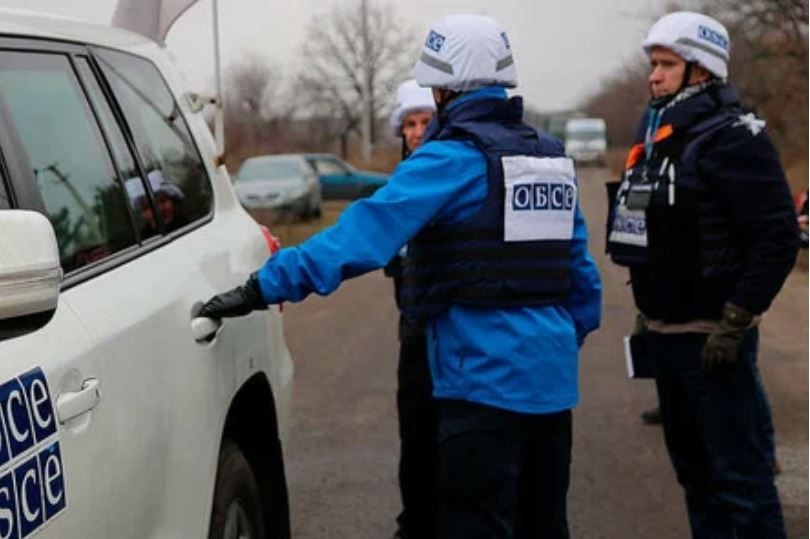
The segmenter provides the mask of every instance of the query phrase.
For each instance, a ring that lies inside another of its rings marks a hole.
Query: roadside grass
[[[350,201],[324,201],[321,206],[322,214],[319,218],[312,218],[303,220],[296,216],[281,213],[271,210],[251,210],[250,213],[256,221],[268,227],[273,234],[280,239],[282,246],[292,246],[297,245],[316,233],[334,223]]]

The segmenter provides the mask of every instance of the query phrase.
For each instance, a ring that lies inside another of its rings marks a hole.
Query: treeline
[[[299,51],[296,71],[282,75],[281,68],[259,55],[248,55],[226,72],[225,107],[226,162],[233,171],[247,156],[265,153],[302,152],[336,152],[360,165],[381,170],[389,168],[399,157],[397,142],[387,135],[383,118],[387,113],[395,87],[406,78],[416,53],[417,40],[409,28],[404,27],[392,8],[370,5],[368,0],[356,0],[349,5],[335,6],[330,11],[312,17]]]

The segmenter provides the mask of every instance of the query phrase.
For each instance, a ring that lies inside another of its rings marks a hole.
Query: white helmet
[[[693,12],[683,11],[668,14],[659,19],[650,29],[641,45],[648,54],[653,47],[660,46],[671,50],[688,62],[695,62],[719,78],[723,79],[727,78],[727,64],[730,53],[730,41],[727,29],[718,21],[705,15]]]
[[[431,90],[427,88],[420,87],[416,80],[411,79],[402,83],[397,90],[395,107],[390,116],[389,125],[393,136],[397,136],[401,135],[402,124],[406,116],[412,112],[421,111],[425,111],[433,113],[436,109]]]
[[[434,87],[460,91],[469,91],[490,85],[499,85],[512,88],[517,86],[517,76],[509,41],[505,32],[493,18],[480,15],[451,15],[439,19],[432,24],[420,57],[416,63],[413,73],[420,86]]]

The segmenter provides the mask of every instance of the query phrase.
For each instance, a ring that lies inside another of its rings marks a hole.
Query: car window
[[[97,49],[99,62],[119,101],[129,124],[132,128],[137,148],[146,169],[147,181],[156,201],[159,217],[166,231],[172,231],[205,216],[210,212],[212,203],[212,188],[204,166],[187,126],[168,87],[157,69],[148,61],[131,55],[104,49]],[[135,189],[138,182],[132,182],[131,186]],[[133,191],[130,196],[137,196],[138,192]]]
[[[142,239],[155,235],[157,231],[152,204],[148,198],[134,158],[127,144],[123,133],[102,91],[90,65],[88,58],[79,57],[74,60],[85,88],[98,116],[98,119],[105,134],[114,160],[122,176],[132,212]]]
[[[0,209],[10,209],[10,202],[6,185],[7,185],[7,179],[4,174],[1,166],[0,169]]]
[[[299,161],[294,159],[250,159],[243,164],[238,173],[238,181],[249,181],[275,179],[286,179],[299,177],[303,174]]]
[[[0,94],[7,110],[12,129],[16,131],[31,165],[49,217],[55,229],[63,270],[70,272],[137,243],[123,191],[100,132],[67,57],[57,54],[10,52],[0,52]]]
[[[315,168],[319,175],[342,175],[347,173],[347,170],[336,161],[328,159],[314,159],[313,161]]]

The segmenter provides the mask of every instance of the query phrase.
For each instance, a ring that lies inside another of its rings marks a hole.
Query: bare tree
[[[280,108],[274,101],[279,94],[282,77],[280,68],[275,65],[269,63],[261,56],[254,53],[246,56],[238,63],[229,68],[227,78],[227,85],[225,93],[226,109],[232,114],[236,114],[255,121],[268,119],[280,113]]]
[[[646,63],[638,61],[632,63],[628,63],[612,77],[602,82],[597,93],[593,94],[584,101],[582,107],[589,115],[605,119],[607,127],[608,135],[611,145],[630,146],[634,140],[639,119],[649,98],[649,92],[647,80],[648,70]]]
[[[808,6],[806,0],[714,0],[710,2],[705,0],[704,10],[726,23],[732,37],[732,50],[729,71],[731,80],[741,89],[745,105],[756,110],[767,121],[772,138],[788,160],[807,158],[808,126],[806,121],[796,121],[808,117]]]
[[[225,121],[228,152],[225,159],[229,166],[234,166],[247,156],[277,151],[282,125],[289,114],[289,110],[281,96],[282,75],[279,67],[269,62],[259,54],[253,53],[247,55],[228,69],[225,80]]]
[[[396,84],[401,81],[416,57],[417,43],[411,32],[405,27],[390,7],[370,6],[368,0],[359,0],[349,8],[336,7],[331,12],[314,17],[309,24],[301,53],[301,69],[297,76],[296,93],[301,103],[312,114],[340,118],[340,135],[344,143],[350,132],[359,130],[363,140],[363,153],[366,160],[370,158],[371,149],[376,140],[375,120],[386,108]]]
[[[755,109],[758,115],[767,120],[769,132],[786,163],[807,163],[808,123],[798,119],[808,116],[808,6],[806,0],[703,0],[700,10],[722,21],[730,31],[732,46],[729,70],[731,82],[740,89],[744,106]],[[633,62],[626,64],[625,69],[616,76],[603,82],[596,93],[584,101],[583,108],[591,114],[605,117],[613,142],[622,145],[630,144],[635,129],[634,125],[648,97],[645,65]],[[667,6],[666,11],[674,11],[684,8],[676,2]]]

